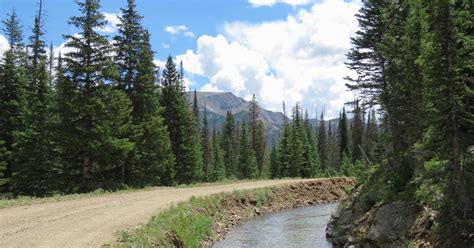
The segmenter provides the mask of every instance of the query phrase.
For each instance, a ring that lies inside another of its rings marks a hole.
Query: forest
[[[169,56],[163,69],[152,62],[155,55],[150,43],[150,33],[143,25],[134,0],[128,0],[121,12],[117,35],[109,38],[98,31],[106,25],[99,0],[76,1],[81,15],[70,17],[69,24],[81,31],[76,35],[63,35],[69,52],[55,56],[44,40],[43,9],[40,3],[30,35],[25,42],[23,26],[14,10],[3,21],[3,30],[10,45],[0,62],[0,197],[7,198],[23,195],[42,196],[92,191],[100,188],[110,190],[132,187],[185,184],[233,179],[301,177],[305,178],[342,175],[357,177],[365,185],[360,198],[367,204],[410,198],[440,211],[444,220],[452,225],[473,228],[474,174],[474,75],[474,19],[471,1],[394,1],[366,0],[357,17],[360,28],[352,39],[352,48],[347,54],[347,66],[356,73],[356,77],[346,77],[348,87],[356,96],[340,112],[337,128],[326,126],[324,112],[320,114],[317,125],[309,120],[308,113],[298,103],[291,108],[291,118],[285,118],[282,133],[268,147],[264,123],[260,119],[260,108],[254,95],[250,105],[248,122],[237,123],[229,111],[222,130],[217,130],[208,120],[206,111],[200,113],[195,92],[192,105],[186,100],[193,95],[185,90],[183,64]],[[283,114],[288,115],[284,102]]]

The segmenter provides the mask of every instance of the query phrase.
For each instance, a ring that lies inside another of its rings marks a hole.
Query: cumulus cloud
[[[116,32],[118,28],[117,25],[120,24],[119,14],[115,13],[103,12],[101,13],[104,15],[106,22],[107,20],[107,25],[99,30],[100,32],[107,33],[112,33]]]
[[[294,7],[298,6],[299,5],[303,5],[307,4],[311,2],[311,0],[249,0],[249,3],[254,7],[271,6],[277,3],[282,3],[290,5]]]
[[[360,1],[354,2],[348,2],[341,0],[326,0],[315,4],[308,10],[301,10],[283,20],[261,23],[252,23],[234,22],[225,24],[223,35],[213,36],[202,36],[198,38],[196,51],[189,50],[184,54],[178,56],[178,60],[183,60],[186,71],[208,77],[210,82],[202,88],[223,91],[230,91],[247,99],[252,93],[256,93],[262,106],[274,110],[281,110],[281,103],[284,99],[289,107],[300,101],[303,106],[313,112],[317,107],[320,111],[324,105],[329,117],[336,117],[344,102],[351,100],[352,94],[347,91],[343,77],[352,73],[344,66],[345,54],[351,46],[350,38],[357,29],[357,22],[354,16],[360,7]]]
[[[2,59],[5,52],[9,49],[9,45],[8,41],[4,36],[0,34],[0,59]]]
[[[178,25],[176,26],[166,26],[164,30],[172,35],[183,35],[190,38],[194,37],[194,33],[188,30],[188,27],[184,25]]]

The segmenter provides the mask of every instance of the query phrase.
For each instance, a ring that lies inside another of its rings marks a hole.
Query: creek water
[[[225,239],[219,242],[214,246],[215,248],[252,247],[269,247],[273,248],[280,247],[306,247],[331,248],[332,244],[326,239],[325,232],[326,227],[331,215],[337,210],[338,203],[329,203],[294,209],[264,215],[245,221],[239,226],[234,228],[226,235]]]

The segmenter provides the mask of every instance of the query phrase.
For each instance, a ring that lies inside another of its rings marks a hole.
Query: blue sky
[[[187,72],[186,81],[189,89],[212,91],[230,91],[237,95],[247,99],[254,93],[263,107],[280,111],[283,99],[289,107],[298,101],[312,113],[324,107],[329,116],[336,116],[344,101],[351,100],[352,96],[345,88],[342,78],[350,73],[344,66],[345,54],[350,48],[349,38],[353,35],[357,27],[354,15],[360,6],[360,1],[329,0],[137,0],[138,10],[144,16],[143,25],[151,31],[153,48],[156,52],[156,61],[158,65],[170,54],[183,62]],[[77,31],[66,23],[70,17],[79,14],[74,0],[43,0],[46,17],[45,24],[45,39],[48,43],[52,40],[56,51],[62,50],[63,39],[61,34],[73,34]],[[25,37],[29,36],[39,0],[0,0],[0,19],[4,20],[9,12],[15,7],[24,27]],[[103,32],[111,37],[115,32],[116,15],[120,13],[120,8],[126,6],[126,0],[101,0],[102,10],[111,25]]]

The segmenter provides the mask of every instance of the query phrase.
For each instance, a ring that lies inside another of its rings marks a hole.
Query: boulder
[[[366,237],[367,241],[372,242],[380,246],[389,245],[395,243],[395,241],[403,239],[404,237],[409,231],[416,219],[419,210],[417,205],[413,202],[396,201],[396,202],[391,203],[381,206],[378,210],[375,217],[374,222],[370,227]]]

